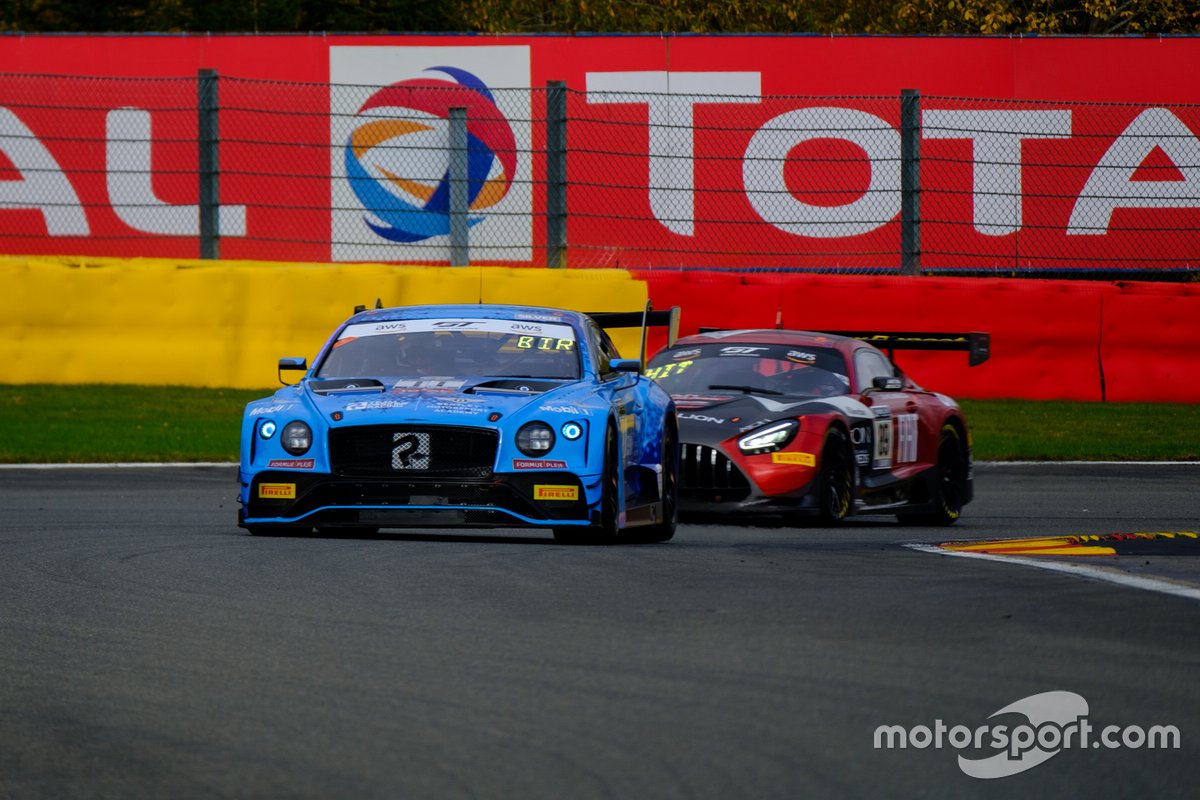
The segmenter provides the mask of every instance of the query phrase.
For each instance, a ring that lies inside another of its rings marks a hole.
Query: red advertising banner
[[[1194,79],[1200,39],[742,36],[0,36],[0,251],[195,258],[199,250],[198,70],[219,73],[220,255],[230,259],[447,263],[447,108],[456,103],[470,108],[471,165],[469,221],[473,263],[541,264],[546,244],[546,85],[561,80],[567,88],[567,262],[570,266],[891,269],[899,267],[901,188],[901,91],[920,91],[921,265],[926,268],[996,270],[1191,268],[1200,258],[1200,85]]]

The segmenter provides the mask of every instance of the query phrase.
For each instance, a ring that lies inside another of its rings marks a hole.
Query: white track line
[[[1200,589],[1165,580],[1137,576],[1096,567],[1017,556],[947,550],[934,545],[922,544],[904,544],[906,548],[921,552],[957,557],[971,558],[1002,563],[1009,563],[1068,574],[1078,577],[1103,581],[1118,585],[1200,601]]]
[[[0,464],[0,469],[23,470],[82,469],[112,469],[135,468],[179,468],[202,467],[237,467],[239,462],[231,461],[229,462],[140,462],[90,463],[11,463]]]

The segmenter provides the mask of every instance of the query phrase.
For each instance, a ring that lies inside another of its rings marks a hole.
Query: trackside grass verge
[[[201,389],[176,387],[9,385],[0,385],[0,463],[68,463],[237,461],[241,414],[246,402],[268,395],[272,390]],[[1200,404],[1113,404],[1011,400],[961,401],[972,427],[976,460],[1149,460],[1200,461],[1200,437],[1184,434],[1200,430]]]

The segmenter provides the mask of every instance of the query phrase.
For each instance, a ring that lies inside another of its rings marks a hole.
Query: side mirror
[[[283,377],[284,370],[293,371],[308,371],[307,362],[306,358],[300,357],[285,357],[279,359],[278,366],[278,378],[281,384],[286,385],[290,385]]]
[[[614,359],[610,361],[610,369],[614,371],[621,372],[640,373],[642,369],[642,362],[638,359],[623,359]]]
[[[900,377],[876,376],[872,382],[872,387],[877,390],[888,391],[899,391],[903,389],[903,381]]]

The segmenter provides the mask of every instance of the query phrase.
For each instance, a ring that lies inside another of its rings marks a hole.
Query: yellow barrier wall
[[[424,267],[365,264],[347,265],[32,257],[0,257],[0,383],[106,383],[244,388],[262,388],[278,385],[276,366],[280,356],[304,356],[311,360],[336,325],[350,316],[355,305],[373,306],[378,297],[387,306],[433,303],[508,303],[597,311],[641,309],[647,297],[647,286],[623,270],[559,270],[494,267]],[[623,354],[637,356],[639,332],[615,331],[613,337]]]

